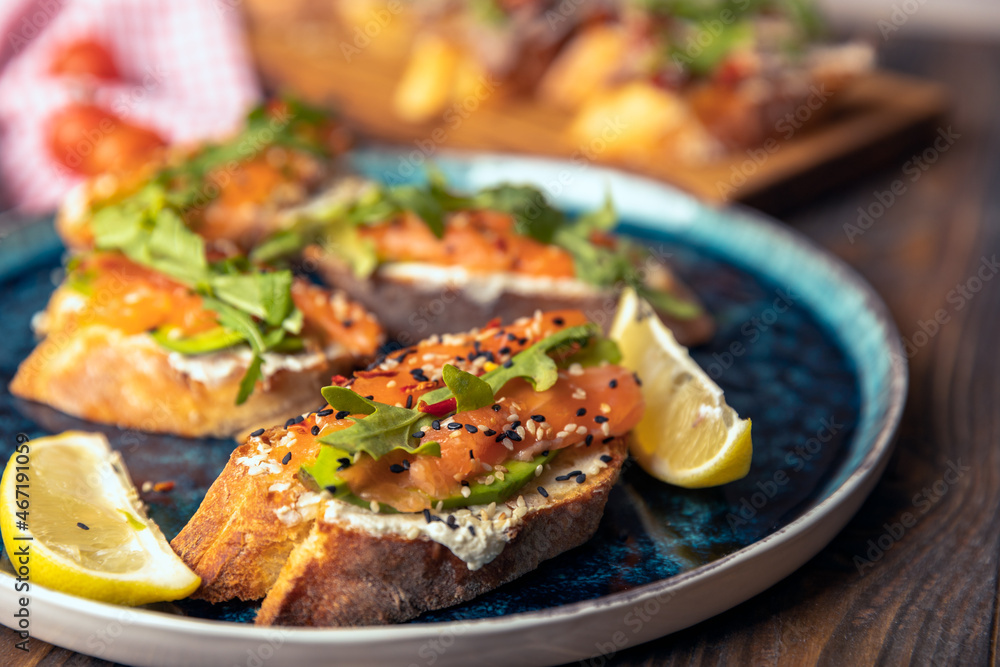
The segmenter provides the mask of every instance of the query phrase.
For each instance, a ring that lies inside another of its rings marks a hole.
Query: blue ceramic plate
[[[752,417],[755,449],[752,469],[745,479],[716,489],[686,490],[665,486],[630,464],[612,495],[597,535],[587,544],[547,562],[527,576],[468,603],[431,613],[402,626],[350,629],[270,629],[251,626],[255,604],[211,605],[189,601],[147,609],[127,609],[82,600],[36,587],[32,592],[32,633],[39,638],[106,659],[144,665],[254,663],[298,665],[341,661],[345,664],[554,664],[604,654],[689,626],[751,597],[794,570],[819,550],[841,529],[873,486],[887,458],[906,390],[906,371],[898,335],[881,301],[858,276],[793,232],[746,211],[711,209],[662,184],[581,163],[506,157],[451,154],[436,161],[456,188],[473,189],[505,181],[536,184],[567,211],[597,208],[610,191],[623,220],[621,230],[665,254],[718,320],[718,333],[712,343],[692,351],[695,358],[724,389],[729,403],[743,416]],[[95,426],[4,394],[0,403],[4,458],[10,454],[18,431],[35,437],[71,428],[105,431],[124,456],[135,481],[174,479],[173,492],[144,494],[152,515],[170,539],[182,528],[229,457],[233,441],[193,441]],[[5,387],[33,344],[28,323],[59,281],[61,248],[48,221],[6,237],[0,250],[1,381]],[[371,177],[397,183],[421,178],[421,155],[371,150],[354,155],[355,167]],[[11,619],[15,597],[6,593],[0,600],[0,619]]]

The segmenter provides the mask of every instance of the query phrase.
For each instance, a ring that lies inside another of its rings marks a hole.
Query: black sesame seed
[[[407,396],[406,406],[404,406],[408,409],[412,409],[413,405],[413,395],[411,394]]]
[[[391,472],[396,473],[403,473],[406,469],[402,465],[398,464],[391,464],[389,468]]]
[[[289,418],[285,423],[284,428],[287,429],[291,426],[295,424],[295,418]]]
[[[483,432],[485,436],[487,436],[491,437],[495,435],[496,435],[496,431],[492,429],[488,429]]]
[[[496,357],[492,351],[484,351],[480,354],[488,361],[492,363],[496,363]]]
[[[299,416],[295,418],[294,423],[298,424],[304,421],[305,417],[303,415],[299,415]]]
[[[436,515],[432,515],[431,518],[432,521],[442,522],[444,521],[440,516]]]
[[[471,362],[478,356],[478,352],[472,351],[474,352],[469,352],[466,358],[467,361]]]
[[[481,350],[481,342],[478,340],[474,340],[473,345],[475,351],[478,352]]]
[[[406,350],[402,352],[399,355],[394,358],[398,363],[402,363],[403,361],[411,352],[410,350]]]
[[[527,344],[528,340],[528,338],[527,337],[523,337],[518,340],[518,342],[521,346],[522,344],[522,346]]]
[[[580,474],[576,476],[575,481],[579,484],[583,484],[586,480],[586,474],[584,473],[580,473]]]
[[[555,477],[556,481],[566,481],[572,478],[576,477],[583,474],[581,470],[575,470],[563,475]]]
[[[462,428],[464,426],[460,423],[456,422],[452,422],[447,425],[447,429],[450,430],[458,430]]]
[[[501,410],[501,406],[498,404],[494,404],[492,407],[492,408],[494,412],[498,412]]]
[[[512,342],[516,340],[517,340],[517,336],[512,333],[508,333],[507,335],[507,339]]]
[[[470,459],[474,459],[474,452],[471,448],[469,451],[469,457]]]
[[[505,368],[509,368],[513,366],[513,361],[509,359],[503,363],[503,367]]]
[[[530,418],[534,421],[540,423],[545,421],[546,420],[545,416],[540,414],[535,414],[537,415],[532,415]]]
[[[77,522],[76,526],[77,525],[80,528],[84,530],[89,530],[89,526],[81,522]]]
[[[566,323],[564,319],[560,317],[557,317],[553,319],[553,323],[557,326],[562,326]]]
[[[433,420],[431,424],[432,428],[435,430],[440,430],[440,420]]]
[[[320,431],[320,427],[318,425],[314,425],[311,429],[311,433],[314,437],[318,435]]]
[[[576,411],[576,416],[581,417],[585,415],[587,411],[586,412],[586,408],[580,408]]]
[[[470,433],[476,433],[478,432],[478,428],[474,425],[470,424],[465,424],[465,429]]]
[[[457,522],[456,518],[452,515],[448,515],[448,517],[446,523],[449,525],[455,525]]]
[[[508,430],[504,432],[505,436],[509,438],[513,441],[520,441],[522,440],[521,436],[512,430]]]
[[[544,497],[548,499],[549,495],[546,489],[542,486],[538,486],[537,489],[538,493],[542,495]]]
[[[431,515],[429,510],[425,508],[425,509],[422,510],[426,523],[431,523],[432,519]]]
[[[286,453],[282,460],[282,465],[287,465],[290,461],[292,457],[292,452],[287,452],[289,453]]]
[[[465,487],[469,487],[470,485],[468,481],[464,480],[462,480],[460,484]]]
[[[541,456],[546,457],[549,455],[549,450],[546,450],[541,453]]]
[[[348,319],[343,321],[342,324],[345,328],[349,328],[353,326],[354,323],[353,320]]]
[[[417,438],[421,438],[425,435],[424,431],[417,431],[413,433],[412,432],[412,437]]]
[[[516,420],[511,424],[510,428],[515,430],[523,424],[520,420]]]
[[[254,431],[249,435],[252,437],[258,437],[264,433],[265,429],[261,428]]]
[[[351,459],[346,457],[342,457],[337,459],[338,463],[341,465],[336,469],[338,472],[348,468],[351,464]]]
[[[475,530],[473,526],[472,525],[468,525],[467,527],[471,535],[475,536]]]
[[[611,379],[609,383],[609,387],[613,389],[618,387],[618,383],[617,379]]]
[[[453,523],[447,523],[446,525],[452,530],[456,530],[458,527],[458,525]]]
[[[555,481],[564,481],[568,480],[572,476],[568,475],[561,475],[556,477],[555,476]]]
[[[607,444],[616,438],[613,436],[607,436],[609,437],[605,437],[602,441],[602,444]]]
[[[410,468],[410,461],[404,459],[402,463],[402,465],[405,470],[409,470]]]
[[[328,416],[334,412],[332,409],[324,409],[317,412],[316,415],[320,417],[324,417]]]
[[[498,350],[499,354],[504,355],[510,354],[512,350],[509,346],[505,346],[503,347]]]
[[[369,395],[364,397],[367,399],[368,400],[374,400],[374,395]]]
[[[326,409],[326,404],[323,404],[314,411],[318,413]]]
[[[594,437],[592,434],[588,434],[585,439],[585,443],[587,447],[591,446],[593,442]]]
[[[350,413],[349,411],[345,410],[341,410],[336,413],[335,417],[338,421],[339,420],[346,418]]]
[[[503,441],[503,440],[506,436],[505,433],[499,433],[495,438],[495,442],[499,443]]]
[[[600,415],[598,415],[594,417],[594,421],[597,423],[605,423],[609,421],[609,420],[606,416]]]
[[[605,454],[606,455],[601,455],[600,460],[606,463],[609,463],[613,461],[613,457],[609,455]]]
[[[325,489],[326,490],[331,494],[336,494],[337,489],[336,486],[331,484],[326,486]]]

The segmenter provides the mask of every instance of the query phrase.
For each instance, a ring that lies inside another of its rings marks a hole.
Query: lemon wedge
[[[744,477],[749,471],[752,456],[751,421],[741,418],[725,401],[721,388],[701,369],[658,318],[651,306],[630,289],[622,293],[610,334],[622,351],[622,365],[636,372],[643,382],[642,389],[646,405],[644,416],[632,433],[631,452],[643,469],[660,480],[685,488],[697,488],[721,485]]]
[[[23,567],[31,583],[87,598],[124,605],[134,605],[185,598],[199,586],[201,580],[176,555],[157,526],[147,517],[118,452],[112,451],[104,435],[72,431],[19,444],[5,468],[0,486],[0,530],[5,548],[16,571]]]

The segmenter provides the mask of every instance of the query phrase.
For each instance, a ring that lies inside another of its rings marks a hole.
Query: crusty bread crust
[[[268,424],[312,408],[321,387],[328,383],[332,374],[349,372],[356,360],[346,355],[301,371],[280,370],[259,385],[243,405],[235,404],[242,372],[216,383],[206,384],[172,367],[168,361],[169,354],[144,334],[130,335],[104,325],[91,325],[76,329],[50,332],[20,366],[10,386],[11,393],[23,398],[47,404],[69,414],[92,421],[153,432],[165,432],[190,437],[226,437],[254,425]]]
[[[495,318],[508,322],[531,315],[538,310],[579,309],[606,330],[610,327],[616,309],[617,297],[611,290],[587,293],[555,290],[545,294],[536,294],[505,291],[492,300],[481,300],[459,288],[417,286],[413,282],[389,276],[379,270],[367,279],[360,279],[341,261],[317,246],[308,246],[303,253],[307,262],[315,266],[327,284],[335,285],[376,315],[390,339],[398,339],[404,346],[416,342],[403,337],[422,338],[430,335],[469,330]],[[714,334],[714,320],[706,312],[695,318],[682,320],[659,312],[661,318],[681,344],[689,346],[707,342]],[[686,300],[698,302],[693,292],[679,280],[673,280],[669,291]]]
[[[202,584],[192,596],[215,603],[230,599],[255,600],[263,598],[274,584],[290,553],[308,534],[311,523],[305,522],[290,526],[278,521],[274,509],[291,504],[304,489],[297,477],[298,465],[284,467],[278,475],[249,475],[247,467],[238,463],[239,458],[256,454],[258,442],[273,446],[280,442],[286,429],[276,427],[267,431],[257,440],[250,440],[234,450],[226,467],[210,488],[198,511],[171,543],[172,548],[202,579]],[[306,459],[314,459],[320,447],[314,440],[309,447],[296,450]],[[289,486],[281,491],[268,490],[277,483]]]
[[[295,548],[263,603],[255,622],[262,625],[330,626],[357,626],[395,623],[415,618],[424,612],[461,603],[513,580],[536,568],[542,562],[588,541],[597,530],[610,490],[616,480],[627,451],[625,439],[617,439],[601,449],[614,457],[607,467],[573,488],[573,492],[525,515],[521,523],[507,530],[511,540],[495,559],[474,571],[446,547],[427,538],[409,539],[393,535],[377,535],[317,519],[306,541]],[[516,506],[513,499],[507,501],[508,511]]]

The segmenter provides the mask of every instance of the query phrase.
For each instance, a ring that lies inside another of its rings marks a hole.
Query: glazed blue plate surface
[[[457,189],[471,189],[506,180],[539,184],[555,202],[571,213],[596,208],[610,191],[622,217],[620,232],[639,240],[667,259],[717,319],[718,331],[711,343],[692,350],[693,357],[724,388],[728,403],[753,422],[754,457],[746,478],[719,488],[696,490],[677,489],[654,480],[630,461],[613,492],[596,537],[583,546],[542,564],[536,571],[466,604],[425,614],[415,624],[491,619],[529,612],[559,613],[661,586],[681,574],[704,571],[786,530],[827,504],[861,475],[878,475],[905,390],[905,369],[895,332],[880,302],[856,276],[791,233],[748,213],[707,208],[661,185],[611,171],[568,163],[489,156],[472,158],[461,156],[439,158],[437,165]],[[105,427],[74,419],[44,406],[15,399],[5,390],[0,397],[0,452],[6,461],[20,432],[34,438],[72,428],[103,431],[122,453],[136,483],[170,480],[176,484],[171,492],[142,494],[152,516],[170,539],[183,527],[226,462],[236,442],[192,440]],[[34,343],[29,323],[61,278],[62,248],[47,220],[5,239],[0,246],[0,380],[5,388]],[[396,183],[421,177],[418,169],[405,168],[405,154],[370,150],[354,156],[355,167],[374,178]],[[153,612],[239,622],[253,621],[256,603],[211,604],[183,600]]]

